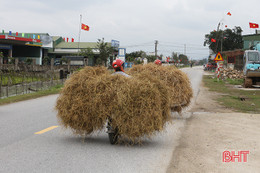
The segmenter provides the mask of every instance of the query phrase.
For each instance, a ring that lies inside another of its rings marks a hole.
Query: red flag
[[[72,37],[71,42],[74,42],[74,38],[73,39]]]
[[[251,28],[259,28],[259,25],[255,23],[251,23],[249,22],[250,29]]]
[[[69,40],[69,38],[67,38],[67,43]]]
[[[18,36],[18,32],[16,32],[16,36]]]
[[[216,42],[216,40],[212,38],[211,37],[211,42]]]
[[[88,31],[89,31],[89,26],[82,23],[81,28],[82,29]]]
[[[231,13],[229,12],[228,11],[227,15],[231,16]]]
[[[65,38],[62,39],[65,41]]]
[[[227,25],[224,26],[227,28]]]

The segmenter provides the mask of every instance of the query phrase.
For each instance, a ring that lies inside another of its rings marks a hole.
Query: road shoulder
[[[260,126],[260,114],[255,114],[235,113],[218,104],[212,99],[218,95],[213,93],[212,93],[202,86],[201,85],[199,94],[191,110],[193,115],[187,120],[186,125],[181,137],[179,145],[173,152],[172,159],[168,168],[167,172],[171,173],[172,172],[260,172]],[[250,151],[247,162],[237,162],[224,163],[222,160],[222,154],[225,150],[238,152],[244,150]]]

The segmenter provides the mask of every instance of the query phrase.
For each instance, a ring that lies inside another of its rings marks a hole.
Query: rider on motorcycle
[[[113,121],[111,117],[108,117],[107,130],[108,136],[109,134],[109,139],[111,144],[116,144],[117,142],[118,137],[119,135],[118,131],[118,127],[112,127],[112,121]],[[115,71],[112,75],[116,75],[117,74],[122,75],[129,78],[132,76],[130,76],[124,72],[124,61],[120,59],[116,59],[112,64],[112,68],[113,67]]]
[[[157,59],[153,62],[158,65],[162,65],[162,62],[158,59]]]
[[[124,72],[124,61],[120,59],[116,59],[112,64],[113,69],[114,67],[115,73],[114,71],[113,75],[118,74],[128,77],[132,77],[130,76]]]

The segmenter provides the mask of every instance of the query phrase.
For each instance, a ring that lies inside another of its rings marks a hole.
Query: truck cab
[[[252,85],[259,85],[260,81],[260,52],[257,50],[246,50],[244,54],[243,60],[244,64],[243,71],[245,77],[244,84],[245,87],[252,87]]]

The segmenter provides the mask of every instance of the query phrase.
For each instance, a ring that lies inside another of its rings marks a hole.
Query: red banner
[[[37,39],[33,39],[29,38],[18,37],[6,35],[0,35],[0,39],[13,40],[19,41],[30,42],[34,42],[41,43],[41,40]]]

